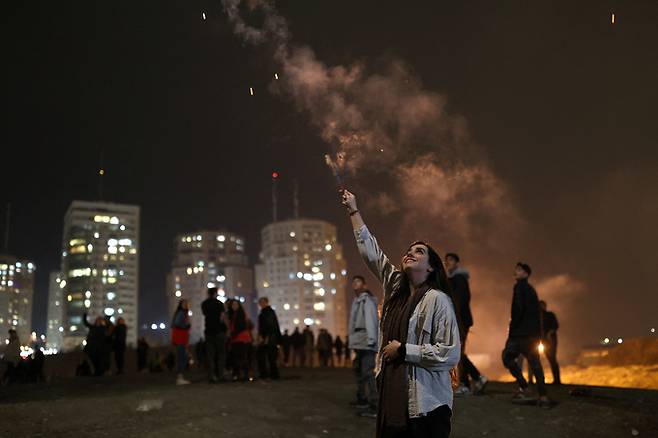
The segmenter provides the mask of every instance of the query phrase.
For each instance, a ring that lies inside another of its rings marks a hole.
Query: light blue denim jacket
[[[444,292],[431,288],[421,300],[414,310],[409,320],[405,360],[407,364],[409,394],[408,408],[410,418],[422,416],[443,405],[452,407],[453,397],[450,370],[458,365],[460,357],[460,340],[458,326],[452,302]],[[386,294],[395,294],[399,289],[401,274],[391,263],[379,247],[375,239],[365,225],[355,232],[357,244],[360,253],[373,273],[380,279]],[[377,373],[381,368],[382,350],[380,329],[380,349],[377,362]],[[382,320],[387,316],[383,315]]]
[[[349,348],[357,350],[367,350],[378,351],[378,341],[379,337],[378,328],[378,322],[377,303],[375,298],[369,292],[362,292],[352,303],[349,324]]]

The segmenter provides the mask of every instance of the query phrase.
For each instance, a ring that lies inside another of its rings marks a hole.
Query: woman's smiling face
[[[411,245],[403,256],[401,265],[403,270],[404,271],[429,272],[433,270],[429,263],[429,255],[427,246],[421,243]]]

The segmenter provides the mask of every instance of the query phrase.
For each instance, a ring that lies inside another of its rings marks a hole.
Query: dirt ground
[[[184,387],[174,387],[172,375],[168,373],[54,380],[47,384],[18,385],[0,389],[0,437],[50,437],[93,436],[178,438],[187,436],[204,437],[373,437],[375,420],[357,417],[347,403],[354,397],[354,383],[349,369],[284,369],[282,380],[275,382],[254,381],[249,383],[207,384],[200,373],[192,375],[194,383]],[[589,387],[579,396],[569,395],[572,386],[549,387],[551,397],[558,403],[552,410],[545,410],[532,406],[515,406],[509,400],[514,390],[514,384],[491,382],[484,396],[458,398],[455,403],[452,437],[490,437],[521,438],[658,436],[658,391]]]

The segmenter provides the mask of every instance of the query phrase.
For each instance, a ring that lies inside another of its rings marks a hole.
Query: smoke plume
[[[380,229],[390,230],[387,236],[378,235],[379,240],[391,248],[404,248],[406,243],[421,238],[437,245],[437,251],[457,251],[472,269],[473,306],[476,321],[469,349],[484,352],[497,357],[504,343],[513,281],[512,274],[514,263],[523,258],[524,220],[507,185],[493,170],[484,151],[470,137],[465,118],[450,113],[446,97],[423,88],[421,81],[399,60],[391,61],[383,71],[371,72],[364,63],[330,66],[320,61],[310,46],[293,45],[286,21],[267,1],[224,0],[223,4],[236,33],[245,43],[271,46],[273,59],[280,64],[282,74],[272,90],[293,101],[295,108],[305,113],[333,154],[343,154],[346,158],[344,171],[362,206],[373,213],[367,217],[385,214],[396,218],[388,222],[379,218]],[[394,261],[397,254],[388,254]],[[257,20],[258,26],[248,23]]]

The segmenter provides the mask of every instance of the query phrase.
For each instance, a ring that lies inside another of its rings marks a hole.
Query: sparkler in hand
[[[335,178],[338,191],[342,193],[345,189],[341,173],[345,165],[345,157],[344,153],[340,152],[336,155],[335,161],[329,154],[325,154],[325,161],[331,170]]]

